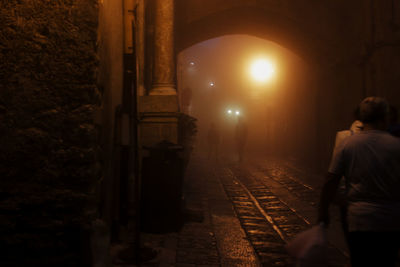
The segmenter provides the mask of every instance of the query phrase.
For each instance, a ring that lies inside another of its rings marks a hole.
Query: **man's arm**
[[[335,196],[338,188],[341,177],[341,175],[334,174],[328,172],[326,179],[321,191],[319,206],[318,213],[318,222],[322,222],[326,224],[327,226],[329,223],[329,207]]]

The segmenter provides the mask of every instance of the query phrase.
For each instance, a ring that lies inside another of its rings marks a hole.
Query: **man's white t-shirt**
[[[334,154],[329,168],[329,172],[345,177],[346,189],[346,193],[349,204],[348,209],[349,231],[400,231],[400,139],[393,136],[386,132],[377,130],[368,130],[348,137],[339,145]]]

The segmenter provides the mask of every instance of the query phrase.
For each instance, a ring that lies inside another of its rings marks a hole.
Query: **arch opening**
[[[196,148],[207,154],[207,138],[209,129],[211,124],[215,124],[219,130],[220,138],[219,157],[235,159],[235,126],[240,116],[246,121],[248,128],[248,135],[246,149],[248,155],[262,155],[281,156],[306,159],[314,157],[303,152],[313,150],[304,148],[307,146],[312,147],[315,140],[315,91],[313,85],[313,68],[298,55],[274,42],[254,36],[241,34],[225,35],[200,42],[183,50],[178,54],[177,63],[178,90],[181,111],[198,119],[198,132]],[[270,79],[263,81],[255,80],[251,73],[251,67],[257,60],[266,61],[274,68]]]

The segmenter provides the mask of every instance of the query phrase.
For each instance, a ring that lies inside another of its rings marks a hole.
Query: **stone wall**
[[[1,0],[0,5],[0,183],[0,234],[1,266],[75,266],[86,265],[84,257],[89,224],[96,215],[95,188],[101,176],[101,169],[97,141],[98,132],[93,121],[93,114],[100,101],[101,95],[96,84],[98,64],[96,51],[98,15],[97,10],[97,0]]]

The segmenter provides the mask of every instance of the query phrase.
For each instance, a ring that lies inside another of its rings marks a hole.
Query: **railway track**
[[[300,171],[277,162],[272,162],[266,166],[264,164],[256,165],[258,170],[264,173],[270,178],[281,184],[286,188],[294,195],[302,199],[307,202],[312,206],[316,207],[319,199],[320,186],[316,185],[310,185],[297,177],[304,177],[304,174],[300,172]]]
[[[285,247],[286,242],[302,231],[310,227],[310,222],[306,219],[277,196],[273,192],[262,180],[253,175],[248,169],[242,167],[234,166],[232,167],[223,167],[215,170],[215,174],[219,179],[228,197],[231,201],[236,214],[247,237],[252,246],[259,261],[262,266],[291,266],[294,262],[287,254]],[[285,170],[286,167],[281,167],[274,165],[268,168],[257,166],[256,168],[264,173],[269,179],[273,179],[287,188],[289,192],[300,197],[305,199],[311,206],[315,206],[318,196],[314,188],[302,182],[291,174],[289,170]],[[331,259],[331,266],[343,266],[347,259],[343,253],[334,247],[330,247]]]

